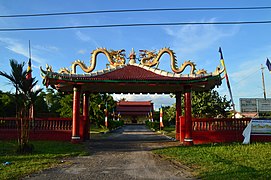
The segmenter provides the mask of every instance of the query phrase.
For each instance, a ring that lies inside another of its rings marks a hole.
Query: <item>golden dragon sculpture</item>
[[[76,74],[76,67],[79,66],[85,73],[89,73],[93,71],[94,70],[96,66],[97,58],[98,54],[104,54],[107,58],[109,62],[110,63],[106,65],[108,65],[111,67],[115,67],[126,64],[125,63],[125,51],[124,49],[118,50],[108,50],[105,48],[99,48],[97,49],[92,51],[92,53],[90,63],[91,64],[88,68],[87,66],[83,61],[77,60],[73,62],[71,67],[71,71],[70,71],[66,68],[61,68],[59,71],[59,73]]]
[[[182,73],[188,65],[192,69],[190,70],[190,74],[205,74],[207,73],[206,70],[202,69],[198,71],[195,73],[196,68],[196,64],[190,61],[185,61],[178,69],[177,64],[177,60],[174,52],[169,48],[166,48],[166,47],[159,50],[157,54],[155,50],[153,51],[143,50],[139,50],[140,52],[141,63],[142,65],[151,67],[160,65],[159,64],[159,61],[163,54],[167,53],[170,56],[171,66],[172,71],[176,73]]]

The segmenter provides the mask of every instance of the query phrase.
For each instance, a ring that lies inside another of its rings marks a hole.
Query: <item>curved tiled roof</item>
[[[139,67],[134,65],[128,65],[120,69],[117,69],[113,71],[99,75],[96,76],[95,79],[100,80],[176,80],[180,78],[181,77],[173,77],[160,74],[158,73],[162,71],[161,70],[157,70],[157,72],[148,70],[144,68]]]
[[[150,101],[121,101],[117,102],[117,105],[122,106],[148,106],[152,105],[152,102]]]
[[[185,75],[167,72],[162,70],[149,67],[141,65],[133,64],[124,65],[114,68],[106,69],[94,72],[87,74],[70,74],[60,73],[45,71],[44,82],[47,86],[51,85],[62,91],[72,91],[73,87],[75,84],[83,86],[83,91],[102,92],[124,92],[139,93],[137,92],[164,93],[162,92],[168,93],[174,91],[183,91],[185,86],[193,86],[194,90],[204,90],[213,88],[216,85],[221,85],[221,79],[220,75],[205,74],[195,75],[197,74],[189,75]]]
[[[74,80],[128,80],[155,80],[159,81],[164,80],[174,81],[179,80],[200,79],[203,77],[207,77],[211,76],[211,74],[197,75],[196,74],[190,75],[184,75],[173,73],[168,72],[158,69],[156,69],[140,65],[134,64],[132,65],[124,65],[117,68],[114,68],[102,70],[94,72],[87,74],[67,74],[51,73],[54,78]]]

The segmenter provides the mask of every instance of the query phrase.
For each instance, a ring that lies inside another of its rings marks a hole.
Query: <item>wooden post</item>
[[[192,111],[191,102],[191,88],[187,88],[185,94],[185,132],[184,145],[188,145],[189,146],[193,145],[192,130],[192,114],[191,109]]]
[[[177,92],[176,95],[176,124],[175,128],[176,130],[176,134],[175,136],[176,140],[180,140],[181,142],[180,135],[180,131],[181,127],[180,124],[181,108],[181,92]]]
[[[89,140],[90,138],[89,130],[90,130],[89,112],[89,98],[90,94],[89,92],[85,92],[83,95],[83,115],[84,119],[83,117],[84,121],[83,120],[84,124],[83,122],[84,126],[84,130],[83,137],[84,135],[84,140]]]
[[[72,137],[71,141],[72,143],[76,143],[80,142],[79,128],[80,118],[80,88],[81,90],[80,86],[74,86],[73,91],[74,91],[73,102],[73,109],[72,126]]]

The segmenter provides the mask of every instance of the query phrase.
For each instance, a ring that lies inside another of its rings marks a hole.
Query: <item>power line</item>
[[[115,24],[95,25],[89,25],[69,26],[49,27],[40,27],[20,28],[0,28],[0,32],[17,31],[33,31],[50,30],[54,30],[73,29],[77,29],[96,28],[106,28],[125,27],[133,27],[152,26],[174,26],[193,25],[234,25],[253,24],[271,24],[271,20],[266,20],[268,21],[235,21],[215,22],[180,22],[156,23],[143,23],[123,24]]]
[[[126,9],[110,10],[106,10],[86,11],[66,12],[46,13],[28,14],[24,14],[4,15],[0,15],[0,18],[8,18],[27,17],[31,17],[50,16],[56,16],[69,15],[88,14],[93,14],[112,13],[118,13],[137,12],[147,12],[166,11],[208,11],[213,10],[211,11],[228,10],[266,10],[271,9],[271,7],[267,6],[262,6],[264,7],[216,7],[196,8],[160,8],[140,9]]]
[[[234,85],[236,85],[240,83],[240,82],[245,80],[246,79],[250,77],[260,70],[262,69],[260,68],[256,68],[258,69],[254,71],[248,75],[244,77],[240,80],[234,83]]]

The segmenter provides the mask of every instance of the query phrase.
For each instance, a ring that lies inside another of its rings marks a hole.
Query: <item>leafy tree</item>
[[[37,98],[34,105],[35,108],[35,112],[36,116],[38,114],[40,116],[44,116],[44,115],[49,113],[48,105],[47,104],[45,100],[46,94],[46,93],[42,91],[37,97]]]
[[[61,108],[61,104],[59,103],[60,101],[65,95],[61,94],[63,93],[57,92],[53,89],[49,88],[47,88],[46,93],[45,99],[51,116],[55,116],[59,117],[60,115],[59,109]],[[71,107],[72,109],[72,106]]]
[[[101,98],[100,94],[90,94],[90,104],[89,102],[90,109],[89,113],[91,122],[95,124],[97,126],[101,125],[103,121],[104,117],[104,113],[105,103],[104,104]]]
[[[16,115],[16,110],[15,106],[16,107],[14,94],[12,94],[8,92],[2,93],[4,92],[0,92],[0,105],[2,108],[0,110],[0,115],[4,117],[15,117]]]
[[[219,115],[225,117],[227,117],[231,107],[230,105],[230,101],[226,100],[226,96],[221,97],[218,92],[214,90],[209,90],[211,91],[201,92],[192,92],[192,116],[195,117],[199,118],[210,117],[216,117]],[[170,107],[166,107],[164,110],[164,117],[165,121],[167,120],[171,123],[175,123],[176,109],[176,104],[174,104],[174,105]],[[184,97],[182,94],[182,106],[184,103]],[[182,109],[182,115],[184,115],[184,109]],[[183,105],[182,108],[184,108]]]
[[[230,103],[231,102],[226,99],[226,96],[221,97],[218,92],[214,90],[209,90],[211,91],[201,92],[193,92],[192,103],[192,113],[194,117],[215,117],[219,115],[224,116],[222,117],[227,117],[227,114],[231,108]]]
[[[163,107],[163,118],[164,126],[168,126],[172,124],[175,124],[176,110],[175,104],[171,105],[173,106],[169,106]]]
[[[113,119],[112,114],[112,113],[115,108],[116,104],[112,96],[108,94],[102,94],[96,93],[98,94],[90,94],[89,109],[89,113],[90,119],[96,126],[104,125],[105,113],[104,111],[107,107],[109,117],[107,118],[109,119]],[[51,104],[48,104],[50,110],[51,107],[51,111],[53,106],[57,107],[58,106],[54,105],[55,103],[59,104],[59,108],[55,111],[59,113],[61,117],[72,117],[73,105],[73,94],[64,95],[60,95],[58,94],[54,95],[53,93],[49,92],[46,96],[47,103],[52,102]],[[50,98],[55,99],[53,98],[58,99],[56,103],[55,100],[50,100]],[[82,108],[81,111],[82,113]]]
[[[59,112],[61,117],[72,117],[73,109],[73,94],[67,94],[69,95],[64,95],[60,100],[60,102],[59,100],[60,108],[55,111],[58,112]]]
[[[90,118],[92,122],[93,123],[97,125],[97,126],[104,125],[105,113],[104,111],[107,107],[109,117],[107,118],[112,119],[114,119],[113,118],[112,114],[114,109],[115,109],[116,103],[111,95],[110,95],[106,93],[102,94],[91,94],[90,97]]]

